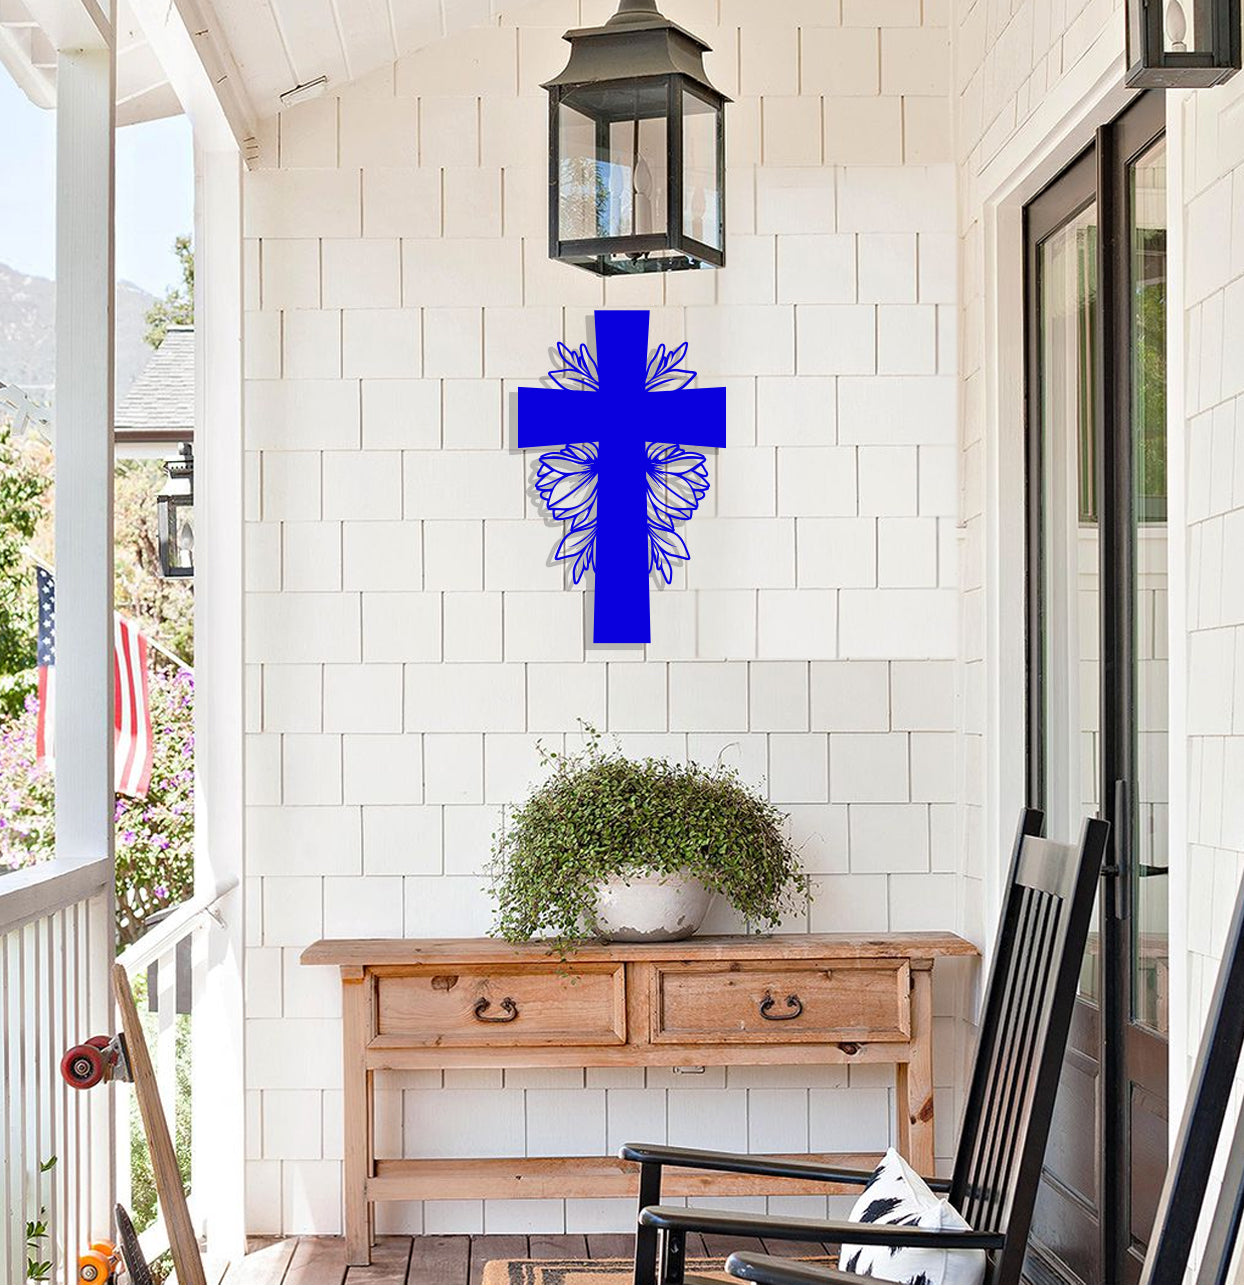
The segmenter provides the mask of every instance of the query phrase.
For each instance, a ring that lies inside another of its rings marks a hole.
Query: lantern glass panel
[[[668,90],[665,81],[579,87],[564,94],[559,105],[559,236],[566,241],[664,234],[668,223],[667,130]]]
[[[1165,53],[1182,53],[1198,51],[1202,42],[1198,39],[1201,35],[1201,6],[1191,0],[1163,0],[1161,6],[1163,17],[1163,48]]]
[[[719,137],[719,109],[697,95],[683,90],[683,232],[685,236],[717,249],[722,248],[721,188]]]
[[[193,572],[194,538],[193,515],[193,500],[191,496],[170,495],[166,493],[159,499],[158,522],[159,551],[162,574],[167,577],[191,576]]]

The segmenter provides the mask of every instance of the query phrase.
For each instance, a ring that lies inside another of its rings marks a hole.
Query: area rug
[[[633,1280],[633,1264],[629,1259],[600,1259],[578,1258],[555,1260],[512,1259],[487,1261],[484,1268],[482,1282],[491,1287],[508,1287],[514,1285],[549,1287],[606,1284],[630,1284]],[[723,1270],[723,1258],[688,1257],[686,1261],[687,1282],[729,1283],[738,1281],[729,1277]],[[801,1261],[831,1267],[836,1264],[836,1256],[798,1257]]]

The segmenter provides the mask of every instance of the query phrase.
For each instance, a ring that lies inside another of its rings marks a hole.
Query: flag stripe
[[[147,639],[134,624],[118,616],[114,616],[114,651],[113,655],[115,791],[132,796],[145,797],[150,786],[154,750],[151,721]],[[36,725],[36,759],[50,765],[54,752],[55,708],[55,626],[54,584],[51,574],[39,568],[40,613],[38,647],[38,686],[39,706]]]

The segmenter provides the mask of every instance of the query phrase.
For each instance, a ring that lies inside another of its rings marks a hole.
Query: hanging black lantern
[[[653,0],[620,0],[618,11],[603,27],[567,31],[572,54],[564,71],[544,85],[550,96],[550,257],[605,275],[719,267],[725,263],[725,97],[710,83],[702,63],[709,46],[659,13]]]
[[[191,444],[183,443],[179,455],[166,461],[165,466],[169,480],[157,501],[158,533],[158,551],[162,576],[169,578],[186,578],[194,576],[193,475],[193,457]]]
[[[1241,29],[1240,0],[1127,0],[1127,86],[1139,88],[1199,88],[1217,85],[1233,76],[1241,67]]]

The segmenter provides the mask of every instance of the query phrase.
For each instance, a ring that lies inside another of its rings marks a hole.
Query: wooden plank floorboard
[[[297,1244],[297,1239],[270,1238],[261,1240],[253,1239],[248,1242],[248,1254],[228,1266],[221,1282],[228,1284],[276,1285],[283,1282],[284,1276]]]
[[[468,1283],[471,1238],[466,1235],[427,1235],[413,1238],[412,1251],[405,1281],[412,1284],[442,1285]]]
[[[300,1237],[283,1280],[286,1284],[326,1285],[344,1283],[346,1270],[345,1247],[344,1239],[340,1237],[308,1237]]]
[[[764,1251],[764,1245],[759,1238],[724,1235],[704,1234],[703,1239],[707,1255],[711,1258],[724,1260],[732,1252],[741,1250]],[[687,1254],[693,1254],[690,1250],[690,1241]]]
[[[634,1254],[634,1236],[630,1234],[587,1234],[588,1254],[595,1259],[632,1259]]]
[[[581,1234],[541,1235],[532,1234],[529,1239],[529,1257],[534,1260],[548,1260],[581,1259],[587,1256],[587,1238]]]
[[[513,1259],[526,1259],[528,1254],[528,1240],[526,1235],[497,1234],[473,1237],[471,1241],[470,1270],[469,1281],[472,1285],[481,1283],[484,1266],[490,1260]]]
[[[822,1257],[828,1254],[823,1243],[808,1241],[791,1241],[765,1238],[763,1242],[764,1248],[768,1254],[780,1257],[791,1258]]]
[[[390,1235],[379,1237],[371,1252],[371,1264],[366,1266],[348,1266],[345,1276],[345,1284],[400,1284],[406,1282],[412,1251],[412,1237]]]

